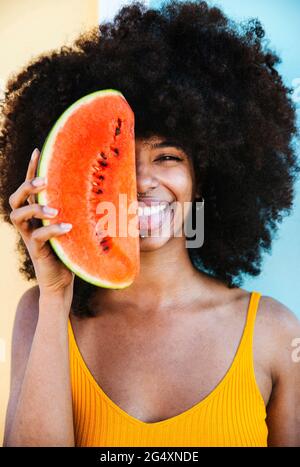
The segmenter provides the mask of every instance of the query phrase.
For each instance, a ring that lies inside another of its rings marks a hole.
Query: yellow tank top
[[[135,446],[152,447],[164,447],[241,446],[267,446],[267,429],[265,404],[257,384],[254,371],[252,344],[256,313],[261,293],[252,291],[249,303],[246,322],[242,336],[232,364],[223,378],[209,395],[184,412],[170,418],[156,422],[144,422],[130,415],[113,402],[101,388],[94,378],[84,361],[76,343],[70,320],[68,324],[72,396],[73,406],[75,438],[76,446],[113,447]]]

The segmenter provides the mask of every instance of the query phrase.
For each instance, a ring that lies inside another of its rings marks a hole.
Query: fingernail
[[[72,229],[72,224],[68,223],[61,223],[60,226],[61,229],[65,231],[68,231]]]
[[[50,206],[43,206],[43,210],[45,214],[53,216],[57,215],[58,211],[57,209],[49,207]]]
[[[38,148],[35,148],[31,156],[31,159],[32,161],[35,160],[39,153],[39,152]]]
[[[37,187],[42,186],[46,184],[46,181],[44,177],[38,177],[34,179],[33,179],[31,183],[32,183],[33,186]]]

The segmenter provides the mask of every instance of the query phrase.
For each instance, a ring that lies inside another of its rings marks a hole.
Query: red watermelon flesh
[[[70,232],[50,239],[51,244],[58,257],[74,272],[84,280],[98,286],[113,288],[124,288],[131,284],[139,271],[139,250],[138,217],[137,211],[132,214],[127,214],[127,222],[125,226],[125,234],[130,223],[136,226],[136,235],[119,236],[119,215],[124,215],[124,207],[119,207],[119,194],[127,201],[127,208],[133,202],[137,202],[135,157],[134,114],[124,96],[118,90],[108,89],[95,92],[80,99],[70,106],[57,121],[50,132],[42,148],[38,169],[38,175],[47,177],[47,186],[38,196],[38,203],[59,209],[59,213],[55,218],[43,221],[44,225],[61,222],[70,222],[73,226]],[[101,216],[96,207],[103,201],[113,203],[116,211],[116,236],[99,234],[98,223]]]

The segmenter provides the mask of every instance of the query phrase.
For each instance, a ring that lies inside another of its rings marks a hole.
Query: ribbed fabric
[[[70,320],[68,325],[73,408],[76,446],[115,446],[119,447],[130,446],[156,447],[171,446],[193,447],[210,446],[267,446],[267,436],[268,432],[265,420],[266,416],[265,404],[256,382],[253,361],[253,333],[256,313],[261,293],[253,291],[250,298],[246,322],[237,352],[229,369],[223,378],[211,393],[194,406],[180,414],[161,421],[152,423],[144,422],[128,414],[111,400],[97,383],[85,363],[76,343]]]

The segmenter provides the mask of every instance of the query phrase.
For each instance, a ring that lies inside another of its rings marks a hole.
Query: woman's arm
[[[31,291],[26,292],[19,302],[15,320],[13,341],[11,390],[8,410],[4,446],[74,446],[68,346],[68,318],[72,301],[75,274],[68,269],[57,257],[52,250],[49,240],[54,237],[64,235],[72,228],[71,224],[55,223],[44,226],[37,220],[55,218],[58,212],[58,207],[42,206],[35,202],[37,194],[46,188],[48,180],[35,176],[40,152],[36,148],[30,158],[24,182],[10,196],[8,201],[11,207],[10,220],[21,236],[30,256],[38,284],[38,294]]]
[[[269,310],[268,314],[272,313],[272,333],[273,337],[272,352],[272,370],[273,384],[272,393],[267,408],[267,423],[269,432],[268,441],[268,446],[280,446],[284,447],[291,446],[300,446],[300,353],[294,346],[298,343],[299,348],[300,329],[300,325],[299,321],[294,314],[289,309],[279,302],[273,299],[269,299]]]
[[[58,295],[44,296],[39,296],[35,287],[26,292],[20,301],[17,310],[13,334],[11,381],[10,397],[7,412],[4,446],[74,446],[74,437],[68,344],[67,314],[64,308],[64,299]]]

